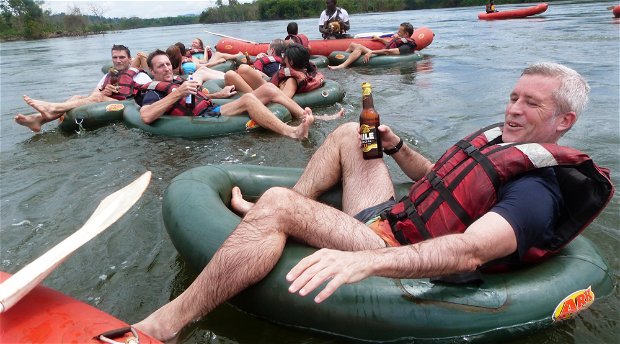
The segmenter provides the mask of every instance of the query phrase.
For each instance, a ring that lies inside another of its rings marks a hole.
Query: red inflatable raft
[[[368,38],[352,38],[350,39],[324,40],[309,40],[309,47],[311,55],[320,55],[327,56],[334,51],[345,51],[353,41],[374,50],[386,48],[382,43]],[[256,55],[260,53],[266,53],[269,43],[250,43],[228,38],[223,38],[215,46],[218,51],[226,53],[235,54],[241,52],[246,52],[250,55]],[[428,46],[433,41],[434,33],[428,28],[422,27],[416,29],[412,35],[417,45],[417,50],[420,50]]]
[[[485,20],[507,19],[522,18],[538,14],[546,11],[549,5],[545,3],[542,3],[535,6],[528,7],[520,9],[510,10],[501,11],[492,13],[478,13],[478,19]]]
[[[619,18],[620,18],[620,5],[617,5],[613,7],[612,12],[614,16],[614,17]]]
[[[134,335],[127,328],[128,324],[96,308],[49,288],[39,285],[11,308],[0,314],[0,343],[106,343],[94,338],[94,337],[106,332],[125,328],[122,335],[107,334],[106,337],[123,343]],[[140,344],[153,343],[162,343],[140,332],[137,332]],[[11,275],[0,271],[0,282],[5,280]]]

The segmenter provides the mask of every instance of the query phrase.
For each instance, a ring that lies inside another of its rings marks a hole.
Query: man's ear
[[[564,113],[560,115],[560,123],[559,121],[557,130],[560,132],[565,132],[569,130],[575,123],[577,119],[577,114],[573,111],[569,111],[571,112]]]

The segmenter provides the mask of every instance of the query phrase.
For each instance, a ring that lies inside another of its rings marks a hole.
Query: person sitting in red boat
[[[350,53],[349,57],[341,64],[337,66],[329,66],[327,67],[333,70],[346,68],[357,60],[362,54],[364,63],[366,63],[375,55],[405,55],[413,53],[416,47],[416,43],[411,37],[414,30],[413,26],[407,22],[403,22],[399,27],[398,32],[388,40],[374,35],[371,39],[383,42],[386,48],[378,50],[372,50],[358,43],[351,43],[346,51]]]
[[[350,30],[349,16],[346,10],[336,6],[337,0],[326,0],[326,9],[321,13],[319,21],[319,29],[324,39],[333,39],[350,38],[350,35],[346,34],[346,31]]]
[[[301,45],[308,49],[309,47],[309,41],[306,35],[298,33],[298,24],[295,22],[290,22],[287,26],[287,34],[288,34],[284,40],[286,41],[290,41]]]
[[[490,0],[488,4],[486,4],[486,9],[485,7],[486,13],[493,13],[498,12],[495,8],[494,1],[492,0]]]

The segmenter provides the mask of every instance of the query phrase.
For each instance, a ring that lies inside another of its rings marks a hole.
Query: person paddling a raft
[[[372,50],[358,43],[351,43],[345,52],[351,53],[342,64],[335,66],[328,66],[328,68],[334,70],[346,68],[357,60],[362,56],[365,64],[374,56],[379,55],[406,55],[414,53],[416,47],[416,43],[411,37],[414,30],[413,26],[409,22],[404,22],[400,25],[396,34],[389,39],[385,39],[378,36],[373,36],[372,40],[380,41],[385,45],[385,49]]]
[[[295,139],[303,139],[308,137],[308,131],[315,119],[310,108],[302,108],[273,84],[267,83],[250,93],[246,93],[238,99],[220,106],[212,105],[211,98],[228,98],[236,93],[234,86],[228,86],[216,93],[210,94],[203,93],[201,86],[205,80],[203,75],[198,72],[194,74],[192,80],[185,81],[174,77],[171,63],[166,53],[160,50],[156,50],[149,55],[147,61],[156,82],[142,85],[143,92],[140,115],[144,123],[149,124],[155,121],[164,115],[181,116],[199,116],[212,117],[240,115],[247,112],[252,120],[262,127]],[[302,119],[301,125],[295,127],[289,126],[276,117],[264,104],[279,103],[286,107],[291,113],[293,117]],[[187,106],[186,98],[191,95],[195,97],[194,107]]]
[[[192,284],[180,295],[135,325],[138,329],[161,340],[172,340],[183,327],[207,314],[222,303],[263,279],[274,267],[280,258],[288,238],[322,249],[301,260],[285,277],[291,284],[287,291],[305,296],[322,287],[313,300],[322,303],[344,284],[355,283],[373,275],[397,279],[469,274],[488,267],[532,264],[552,255],[578,235],[612,199],[613,191],[608,170],[597,167],[585,153],[555,144],[575,123],[586,105],[590,87],[575,70],[553,63],[540,63],[526,67],[510,94],[503,123],[485,128],[461,140],[434,164],[407,144],[385,124],[378,127],[385,154],[392,156],[404,173],[415,181],[408,196],[397,202],[391,176],[383,159],[364,160],[360,148],[359,123],[347,123],[335,129],[313,155],[293,189],[279,187],[269,188],[254,205],[244,200],[238,187],[232,190],[231,208],[244,217]],[[317,201],[319,195],[338,185],[342,186],[342,211]]]
[[[17,114],[14,118],[15,122],[28,128],[35,132],[39,132],[43,124],[59,118],[66,112],[71,110],[77,107],[94,103],[127,99],[134,97],[137,93],[140,85],[148,83],[152,81],[148,75],[139,69],[140,63],[140,58],[137,58],[132,61],[130,51],[125,45],[113,45],[111,50],[113,69],[107,74],[102,77],[97,86],[88,96],[76,95],[61,103],[54,103],[30,98],[26,95],[23,96],[24,101],[38,112],[30,115]]]

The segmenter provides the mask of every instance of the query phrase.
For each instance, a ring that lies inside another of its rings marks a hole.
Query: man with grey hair
[[[271,188],[254,204],[244,201],[238,188],[233,189],[232,208],[245,217],[186,291],[135,326],[161,340],[168,340],[183,327],[268,274],[278,261],[288,237],[322,249],[303,259],[288,273],[289,291],[304,296],[326,283],[314,299],[319,304],[343,284],[357,282],[370,276],[397,278],[419,278],[439,276],[458,277],[492,266],[521,265],[541,260],[563,247],[587,226],[608,203],[613,193],[608,171],[598,167],[584,153],[556,144],[557,140],[572,127],[585,106],[589,89],[587,82],[572,69],[554,63],[539,63],[526,68],[510,95],[503,123],[483,129],[465,138],[452,147],[434,164],[407,145],[387,125],[380,125],[379,130],[385,153],[392,156],[406,175],[415,181],[408,196],[399,202],[394,201],[395,191],[387,167],[382,159],[364,160],[360,151],[358,123],[347,123],[334,130],[312,157],[300,179],[292,189]],[[342,211],[318,202],[318,196],[340,183],[343,189]]]

